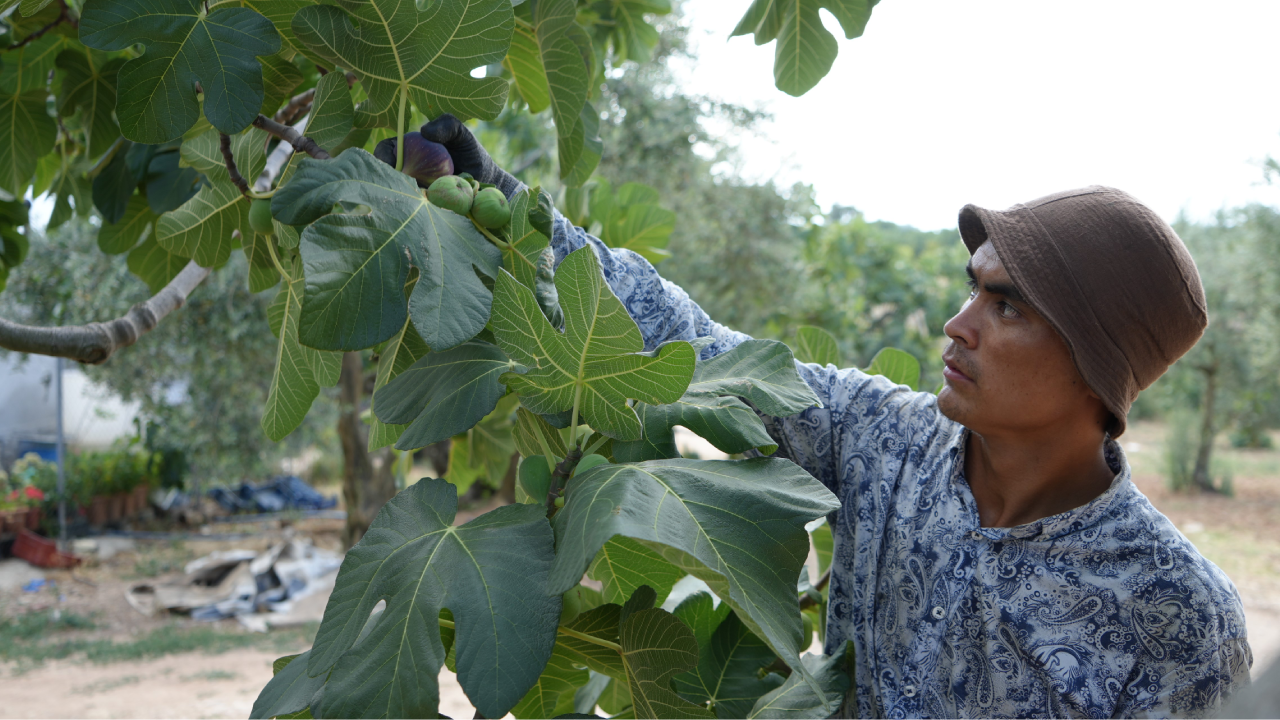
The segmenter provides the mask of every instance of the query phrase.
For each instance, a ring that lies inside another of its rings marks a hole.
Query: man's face
[[[1045,319],[1029,306],[1015,287],[990,242],[986,242],[973,254],[968,269],[972,291],[970,298],[943,329],[952,341],[943,354],[945,384],[937,399],[941,413],[981,435],[1018,434],[1052,429],[1074,418],[1098,420],[1102,405],[1088,388],[1072,362],[1067,345]]]

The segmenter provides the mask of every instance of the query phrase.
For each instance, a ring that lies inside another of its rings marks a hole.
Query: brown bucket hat
[[[959,214],[959,231],[971,255],[989,239],[1017,289],[1063,338],[1082,377],[1114,415],[1110,436],[1118,437],[1125,431],[1127,414],[1134,399],[1197,342],[1207,326],[1206,300],[1197,268],[1185,246],[1170,225],[1130,195],[1112,187],[1094,186],[1056,193],[999,212],[967,204]]]

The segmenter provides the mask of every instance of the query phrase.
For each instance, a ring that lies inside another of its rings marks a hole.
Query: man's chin
[[[945,383],[937,398],[937,408],[945,417],[963,425],[965,416],[969,414],[967,410],[968,403],[962,399],[949,383]]]

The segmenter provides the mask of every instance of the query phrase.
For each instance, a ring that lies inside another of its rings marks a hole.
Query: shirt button
[[[902,692],[903,696],[910,698],[914,697],[916,694],[916,686],[909,684],[902,687]]]
[[[974,531],[970,533],[971,538],[975,540],[981,540],[983,537],[981,533],[977,531]]]
[[[940,606],[935,606],[932,610],[932,614],[933,618],[940,620],[944,618],[946,614],[944,608]]]

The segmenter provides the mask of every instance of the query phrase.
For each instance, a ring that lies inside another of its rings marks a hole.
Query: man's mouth
[[[974,383],[974,380],[962,370],[952,357],[948,357],[944,355],[943,359],[945,364],[943,372],[944,378],[953,383]]]

